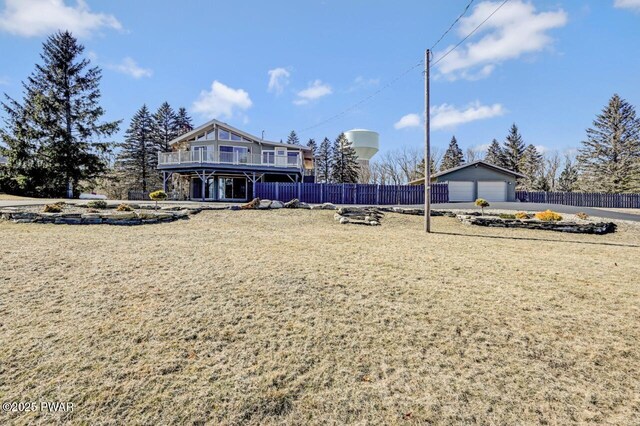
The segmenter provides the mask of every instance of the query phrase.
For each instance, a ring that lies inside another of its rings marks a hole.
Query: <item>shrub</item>
[[[100,209],[106,209],[107,207],[107,202],[103,200],[93,200],[95,201],[90,201],[87,203],[87,207],[89,208]]]
[[[531,217],[531,215],[525,212],[519,212],[515,213],[515,218],[518,219],[530,219]]]
[[[577,214],[576,212],[576,217],[578,217],[580,219],[585,220],[589,219],[589,215],[583,212],[578,212]]]
[[[482,215],[484,215],[484,208],[490,206],[489,202],[483,199],[479,198],[475,200],[475,205],[481,208],[482,212]]]
[[[163,190],[159,190],[153,192],[149,194],[150,199],[155,201],[156,207],[157,210],[158,201],[162,201],[166,199],[167,198],[167,194]]]
[[[543,212],[539,212],[535,214],[535,218],[540,220],[543,221],[558,221],[562,220],[562,216],[559,214],[550,210],[548,210]]]
[[[116,211],[126,211],[128,212],[133,211],[133,208],[127,204],[123,203],[117,206]]]
[[[49,204],[45,205],[44,210],[45,213],[58,213],[62,212],[62,205],[61,205],[57,203],[55,204]]]
[[[515,214],[502,213],[498,216],[502,219],[516,219],[516,218]]]

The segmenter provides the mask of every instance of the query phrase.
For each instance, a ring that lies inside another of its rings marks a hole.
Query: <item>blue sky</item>
[[[422,146],[423,80],[419,66],[366,102],[351,108],[414,66],[465,7],[469,0],[377,1],[356,0],[188,1],[4,0],[0,10],[0,90],[16,98],[21,94],[20,82],[31,73],[46,35],[58,29],[69,29],[79,37],[92,61],[103,68],[103,104],[110,119],[124,119],[121,137],[131,116],[144,102],[154,110],[163,101],[189,109],[196,125],[215,117],[259,136],[263,129],[267,140],[285,139],[290,130],[295,129],[302,139],[330,137],[350,128],[368,128],[380,132],[381,151]],[[443,150],[454,133],[463,149],[484,146],[494,138],[502,140],[512,122],[517,123],[526,142],[561,153],[577,147],[594,117],[614,92],[640,107],[640,0],[536,1],[510,0],[475,35],[432,69],[432,144]],[[435,49],[435,60],[495,10],[502,1],[475,1],[463,19]],[[320,126],[307,129],[351,107],[347,113]]]

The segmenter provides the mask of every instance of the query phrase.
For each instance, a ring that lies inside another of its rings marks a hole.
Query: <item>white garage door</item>
[[[507,183],[503,181],[478,181],[478,198],[482,198],[488,201],[507,201]]]
[[[462,201],[474,201],[474,182],[470,181],[448,181],[449,201],[455,202]]]

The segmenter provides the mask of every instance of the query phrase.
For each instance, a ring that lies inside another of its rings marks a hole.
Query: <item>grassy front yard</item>
[[[209,423],[213,424],[398,423],[562,424],[579,423],[640,424],[640,227],[620,226],[618,233],[603,236],[467,227],[450,218],[434,218],[435,235],[422,234],[422,218],[388,214],[379,228],[336,224],[331,211],[205,211],[187,221],[138,227],[41,225],[0,222],[0,401],[72,401],[76,409],[70,414],[0,413],[0,422],[47,423],[60,419],[79,424],[126,424]]]

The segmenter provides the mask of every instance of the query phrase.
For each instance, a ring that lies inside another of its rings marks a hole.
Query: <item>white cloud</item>
[[[151,77],[154,72],[150,69],[140,67],[131,57],[127,57],[123,59],[121,63],[117,64],[108,65],[109,68],[121,73],[128,75],[136,79],[139,79],[145,77]]]
[[[484,34],[479,40],[465,44],[453,51],[438,64],[440,73],[452,80],[460,78],[473,80],[486,77],[491,74],[497,65],[507,60],[516,59],[524,54],[541,51],[550,45],[553,41],[552,37],[547,34],[548,30],[565,26],[569,17],[563,9],[551,12],[537,12],[533,3],[517,0],[513,0],[505,5],[475,33]],[[486,1],[477,5],[470,16],[461,19],[458,31],[460,37],[466,36],[489,16],[502,2]],[[453,47],[449,46],[444,51],[434,55],[436,59]]]
[[[548,152],[553,151],[551,149],[543,145],[535,145],[535,147],[540,154],[544,154]]]
[[[409,114],[405,115],[398,120],[394,125],[394,129],[400,129],[414,127],[419,127],[421,124],[421,119],[419,115],[414,113]]]
[[[289,83],[290,72],[284,68],[279,67],[268,71],[269,78],[268,87],[268,91],[278,94],[282,93],[284,89]]]
[[[70,30],[75,36],[85,37],[102,28],[122,29],[122,25],[113,15],[91,12],[85,0],[76,0],[75,5],[67,5],[64,0],[6,0],[4,9],[0,14],[0,30],[13,34],[26,37],[30,37],[50,34],[58,30]]]
[[[352,92],[357,90],[380,86],[380,78],[366,78],[362,76],[357,76],[354,80],[352,85],[348,90],[348,92]]]
[[[312,101],[333,93],[332,87],[318,79],[309,84],[309,85],[306,89],[302,90],[297,93],[298,98],[293,101],[294,105],[302,105],[307,104]]]
[[[200,94],[198,98],[193,104],[192,108],[194,112],[208,118],[232,118],[237,111],[242,111],[246,110],[252,106],[252,102],[247,92],[241,89],[233,89],[216,80],[213,82],[209,91],[204,90]]]
[[[633,10],[640,11],[640,0],[614,0],[614,7],[619,8],[631,9]]]
[[[464,109],[459,109],[451,105],[445,104],[432,107],[431,112],[431,126],[434,130],[454,127],[458,125],[474,121],[492,118],[493,117],[504,115],[506,111],[501,104],[494,104],[490,106],[482,105],[478,101],[469,105]]]

